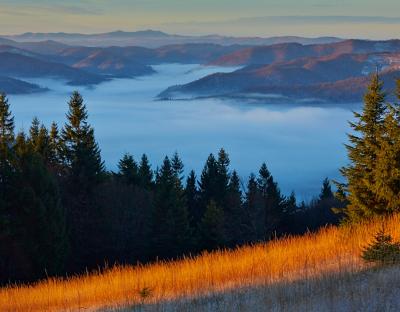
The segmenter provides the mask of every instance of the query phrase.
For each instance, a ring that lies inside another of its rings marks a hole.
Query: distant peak
[[[152,36],[165,37],[170,36],[166,33],[161,31],[148,29],[149,30],[142,30],[130,32],[119,30],[108,33],[109,35],[124,36],[128,35],[139,36]]]

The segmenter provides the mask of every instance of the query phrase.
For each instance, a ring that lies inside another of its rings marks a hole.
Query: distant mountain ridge
[[[355,102],[361,99],[366,86],[369,80],[369,74],[375,71],[377,66],[381,71],[382,78],[387,82],[386,86],[392,89],[395,78],[400,78],[400,40],[386,42],[388,47],[394,52],[382,52],[382,42],[358,42],[352,50],[360,53],[346,53],[348,49],[342,49],[342,43],[321,46],[317,49],[318,53],[329,51],[330,54],[320,56],[305,56],[301,50],[298,58],[290,53],[283,54],[277,53],[261,54],[258,60],[262,57],[266,64],[252,64],[254,59],[248,58],[245,63],[251,64],[231,73],[216,73],[184,85],[170,87],[159,95],[159,99],[176,99],[189,98],[222,97],[255,99],[268,102]],[[261,49],[275,52],[283,46],[262,47]],[[243,59],[237,59],[237,63],[224,63],[224,65],[237,65],[242,64]],[[313,55],[316,49],[312,48],[310,54]],[[287,52],[286,45],[283,50]]]
[[[16,53],[4,52],[0,54],[0,75],[16,78],[40,78],[44,77],[51,78],[57,78],[65,80],[70,85],[87,85],[96,84],[108,80],[104,77],[90,73],[61,64],[47,61]]]
[[[377,41],[363,40],[349,40],[320,44],[302,44],[294,42],[257,46],[236,44],[226,45],[211,43],[197,43],[171,44],[155,48],[127,46],[94,47],[70,45],[52,40],[40,41],[23,41],[19,42],[6,38],[0,38],[0,76],[4,78],[0,83],[0,90],[5,90],[6,78],[20,80],[26,78],[52,78],[61,79],[72,85],[93,85],[115,78],[131,78],[155,73],[153,65],[172,63],[243,67],[231,73],[214,74],[184,85],[171,87],[160,94],[159,98],[166,99],[208,97],[229,97],[281,101],[301,101],[315,99],[322,102],[331,101],[338,102],[358,100],[368,80],[367,76],[378,64],[381,68],[383,77],[394,77],[400,72],[400,40]],[[137,37],[169,37],[170,35],[161,32],[145,31],[133,34]],[[35,36],[42,39],[48,34],[27,34],[23,35],[26,40]],[[129,32],[113,32],[111,36],[133,36]],[[21,92],[25,92],[30,88],[21,85]],[[54,34],[68,37],[76,34]],[[108,32],[97,36],[110,36]],[[12,80],[7,80],[8,87]],[[93,36],[77,34],[81,36]]]
[[[143,30],[130,32],[122,31],[115,31],[106,33],[92,34],[66,33],[34,33],[30,32],[19,35],[13,35],[9,36],[5,35],[0,37],[13,40],[20,42],[33,41],[43,41],[50,40],[57,41],[64,44],[95,47],[120,46],[138,46],[152,48],[157,48],[166,45],[184,44],[193,43],[209,43],[223,45],[268,45],[286,42],[295,42],[303,44],[318,44],[336,42],[343,40],[335,37],[330,37],[308,38],[292,36],[274,37],[267,38],[255,37],[233,37],[216,35],[193,36],[170,34],[156,30]]]
[[[0,92],[4,92],[8,94],[27,94],[46,91],[47,89],[41,87],[35,84],[29,83],[21,80],[8,77],[4,77],[0,76]]]
[[[400,51],[400,40],[375,41],[352,39],[334,43],[322,44],[304,45],[297,43],[285,43],[268,46],[258,46],[245,48],[223,56],[215,60],[210,64],[221,66],[241,66],[263,64],[268,64],[281,61],[288,61],[303,57],[318,57],[323,56],[356,53],[389,52]]]

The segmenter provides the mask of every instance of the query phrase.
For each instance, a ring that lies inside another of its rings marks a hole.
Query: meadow
[[[270,304],[270,311],[290,311],[290,302],[301,311],[301,304],[310,304],[314,298],[308,295],[322,295],[333,304],[343,291],[352,298],[356,298],[355,291],[351,286],[357,280],[362,280],[354,286],[360,291],[369,284],[362,276],[372,275],[377,281],[369,291],[365,290],[365,298],[374,298],[373,290],[383,293],[379,286],[389,285],[398,272],[395,268],[387,268],[386,274],[390,279],[382,278],[382,274],[361,259],[360,254],[384,224],[386,231],[391,234],[394,240],[400,240],[400,216],[396,215],[386,219],[377,219],[357,225],[325,228],[316,233],[309,233],[303,236],[288,237],[250,246],[241,247],[234,250],[223,250],[169,262],[159,262],[147,265],[127,266],[116,266],[106,270],[62,279],[51,278],[32,285],[8,286],[0,290],[0,310],[13,312],[24,311],[77,311],[112,310],[121,309],[127,311],[184,311],[193,306],[202,311],[209,311],[212,304],[226,304],[225,308],[215,309],[223,311],[233,304],[238,310],[249,311],[252,305],[244,304],[246,301],[262,302],[264,308]],[[296,295],[304,301],[294,302]],[[285,308],[279,309],[279,304],[284,304]],[[341,304],[345,304],[347,300],[341,300]],[[238,304],[243,303],[243,310]],[[258,310],[253,306],[252,311]]]

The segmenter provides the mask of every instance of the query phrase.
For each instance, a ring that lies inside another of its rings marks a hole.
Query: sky
[[[65,32],[98,33],[119,30],[131,31],[147,29],[152,29],[181,34],[218,34],[240,36],[255,36],[298,35],[311,37],[322,36],[338,36],[348,38],[397,38],[400,33],[400,0],[227,0],[68,0],[0,0],[0,33],[4,35],[28,32]]]

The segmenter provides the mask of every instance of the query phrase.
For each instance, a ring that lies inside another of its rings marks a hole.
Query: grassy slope
[[[172,312],[183,311],[202,312],[225,311],[256,312],[279,312],[283,311],[288,312],[360,311],[367,312],[398,312],[400,308],[400,267],[387,267],[376,269],[369,269],[356,273],[329,274],[318,278],[309,278],[289,283],[285,282],[255,287],[245,287],[221,293],[212,294],[208,296],[186,300],[184,299],[161,303],[137,305],[129,308],[116,308],[102,309],[103,312],[117,311],[122,312]]]
[[[344,288],[353,281],[353,275],[364,280],[363,274],[371,274],[360,258],[360,253],[363,247],[370,242],[373,236],[381,226],[381,219],[353,227],[331,228],[322,229],[319,233],[283,239],[260,245],[245,247],[232,251],[222,251],[174,262],[135,267],[116,267],[103,274],[94,274],[63,280],[48,280],[29,287],[11,287],[0,290],[0,311],[64,311],[113,307],[127,307],[142,304],[147,305],[143,310],[151,309],[151,304],[155,304],[155,311],[164,311],[164,307],[177,307],[194,301],[181,301],[188,298],[194,299],[198,303],[199,311],[205,311],[214,297],[219,302],[226,302],[235,306],[241,302],[248,302],[255,305],[250,311],[256,311],[256,307],[266,300],[272,304],[290,304],[281,285],[292,285],[299,298],[308,298],[318,290],[321,296],[335,302],[342,300],[340,289],[334,286],[340,280]],[[386,228],[396,240],[400,240],[400,215],[387,220]],[[149,289],[147,298],[139,295],[144,288]],[[246,311],[246,304],[238,311]],[[272,296],[270,291],[275,292],[276,296]],[[296,300],[295,306],[302,302]],[[172,299],[177,302],[168,304]],[[187,309],[182,306],[181,311]],[[211,295],[211,299],[206,298]]]

